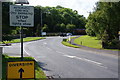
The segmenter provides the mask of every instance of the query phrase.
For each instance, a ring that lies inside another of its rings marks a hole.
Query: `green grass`
[[[25,42],[32,41],[36,40],[45,39],[44,37],[25,37],[27,38],[23,38],[24,43]],[[10,41],[3,41],[3,43],[19,43],[20,41],[20,39],[14,39]]]
[[[99,40],[95,37],[91,37],[87,35],[83,36],[82,36],[74,40],[74,43],[85,46],[89,47],[94,48],[102,49],[101,40]]]
[[[74,40],[74,43],[85,46],[93,48],[101,49],[106,50],[119,51],[120,51],[119,49],[103,49],[102,46],[101,42],[103,41],[97,39],[97,37],[93,37],[86,35],[84,36],[82,36]],[[82,42],[82,43],[81,44],[81,42]]]
[[[63,39],[62,44],[66,46],[77,48],[81,48],[78,46],[73,45],[68,42],[68,39]]]
[[[2,80],[6,80],[7,68],[7,62],[10,61],[20,61],[20,57],[10,57],[6,55],[2,55]],[[35,78],[39,80],[41,78],[42,79],[46,79],[47,78],[43,71],[41,69],[36,61],[35,62],[35,76],[36,74]],[[30,57],[24,57],[24,60],[34,60],[34,58]],[[29,80],[30,80],[30,79],[29,78]]]
[[[76,38],[78,36],[73,36],[75,37],[70,37],[70,39]]]

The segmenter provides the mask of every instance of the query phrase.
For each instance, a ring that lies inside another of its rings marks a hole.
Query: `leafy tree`
[[[40,30],[40,24],[38,24],[37,27],[35,35],[38,36],[40,36],[41,31]]]
[[[3,2],[2,5],[2,15],[3,13],[2,18],[2,29],[3,33],[2,31],[3,35],[11,34],[13,28],[14,29],[16,27],[10,27],[9,22],[9,6],[13,3],[9,2]]]
[[[108,2],[109,3],[102,2],[98,2],[96,5],[95,11],[89,15],[87,24],[86,25],[86,31],[88,35],[94,35],[98,37],[98,39],[101,39],[102,40],[103,48],[117,48],[118,46],[117,47],[118,41],[118,31],[120,30],[120,26],[119,22],[120,18],[119,19],[120,15],[117,14],[120,14],[120,2],[116,3],[112,3]]]
[[[45,24],[44,23],[44,27],[42,29],[43,32],[48,32],[49,30],[48,26]]]
[[[66,32],[66,26],[63,22],[61,25],[60,23],[61,31],[62,32]]]
[[[73,32],[73,28],[74,30],[76,26],[73,24],[67,24],[66,27],[67,31],[72,33]]]

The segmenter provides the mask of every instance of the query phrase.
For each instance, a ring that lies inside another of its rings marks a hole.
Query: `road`
[[[58,77],[65,78],[118,78],[118,57],[114,55],[104,54],[99,53],[91,51],[88,51],[77,48],[73,48],[62,45],[61,42],[63,38],[64,37],[47,37],[46,39],[30,42],[28,42],[24,43],[24,56],[31,56],[35,58],[38,62],[40,66],[46,74],[48,76],[52,76],[55,78],[60,78]],[[11,56],[20,56],[19,43],[15,44],[14,44],[10,47],[4,47],[4,53],[6,53]]]

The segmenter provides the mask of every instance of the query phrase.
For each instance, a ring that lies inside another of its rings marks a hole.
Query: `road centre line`
[[[107,67],[103,66],[103,64],[99,62],[91,60],[84,58],[76,57],[78,56],[65,55],[65,53],[58,51],[56,51],[56,52],[61,54],[66,57],[74,59],[78,59],[84,61],[95,64],[100,67],[106,68],[107,70]],[[32,56],[25,50],[25,46],[26,46],[31,43],[26,43],[28,44],[24,45],[24,49],[23,49],[26,53],[27,54],[30,56]],[[47,49],[52,50],[51,48],[47,47]],[[46,44],[45,42],[44,44]]]
[[[47,49],[52,50],[51,48],[47,47],[46,46]]]
[[[56,51],[56,52],[64,55],[65,53],[58,51]]]
[[[75,58],[76,56],[64,55],[62,55],[70,58]]]
[[[47,43],[46,42],[42,43],[46,45]]]
[[[82,58],[74,56],[67,55],[63,55],[63,56],[74,59],[78,59],[84,61],[95,64],[100,67],[106,68],[107,70],[107,67],[103,66],[103,64],[99,62],[91,60],[84,58]]]
[[[62,55],[70,58],[72,58],[79,59],[85,61],[93,63],[100,65],[101,65],[103,64],[92,60],[91,60],[84,58],[82,58],[74,56],[66,55]]]
[[[93,63],[100,65],[101,65],[103,64],[92,60],[91,60],[84,58],[75,57],[78,59],[81,59],[85,61],[87,61]]]
[[[103,64],[99,62],[91,60],[85,58],[81,58],[76,56],[65,55],[65,53],[58,51],[55,52],[62,54],[64,54],[62,55],[70,58],[82,60],[88,62],[95,64],[100,67],[106,68],[107,70],[107,67],[103,66]]]

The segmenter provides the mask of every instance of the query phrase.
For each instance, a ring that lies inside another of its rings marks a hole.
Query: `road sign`
[[[8,62],[7,67],[7,79],[34,79],[35,77],[35,72],[34,68],[35,64],[34,66],[34,61],[17,61],[15,62]]]
[[[47,33],[46,32],[42,32],[42,36],[45,36]]]
[[[22,6],[14,5],[10,5],[10,26],[20,26],[29,27],[33,27],[34,25],[34,7],[32,6]]]

